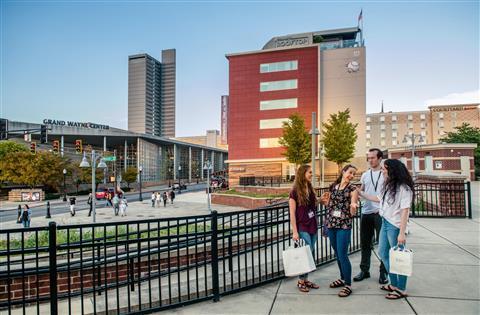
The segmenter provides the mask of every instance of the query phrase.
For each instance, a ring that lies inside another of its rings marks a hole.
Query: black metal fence
[[[7,230],[0,231],[0,311],[10,314],[20,313],[53,314],[114,314],[148,313],[208,299],[218,300],[221,296],[260,285],[284,277],[281,252],[291,245],[291,233],[288,206],[284,204],[266,208],[209,215],[164,219],[62,226],[51,222],[48,227]],[[315,259],[318,265],[334,260],[334,256],[327,239],[319,238]],[[351,253],[359,249],[358,218],[354,218]],[[320,225],[323,221],[324,209],[318,209]]]
[[[0,311],[10,314],[22,313],[51,314],[114,314],[148,313],[209,299],[218,300],[221,296],[284,278],[281,252],[291,245],[291,230],[287,203],[253,210],[173,218],[63,226],[52,223],[47,227],[0,230]],[[471,217],[470,183],[450,184],[418,183],[411,213],[417,217]],[[319,237],[316,247],[315,260],[318,266],[335,259],[327,238]],[[350,253],[360,249],[359,216],[353,219],[352,239]],[[326,211],[322,206],[318,211],[319,225],[320,230]],[[445,206],[453,207],[455,211],[445,211]],[[327,189],[318,189],[319,195]]]
[[[239,179],[239,186],[258,186],[275,187],[279,187],[283,184],[292,184],[296,176],[241,176]],[[333,182],[339,177],[335,174],[326,174],[323,178],[325,186]],[[314,187],[320,186],[322,178],[317,175]],[[361,177],[361,173],[356,174],[353,180],[354,182],[358,182]]]

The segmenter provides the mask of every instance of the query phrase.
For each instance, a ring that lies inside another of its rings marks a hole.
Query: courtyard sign
[[[64,126],[81,128],[98,129],[109,129],[108,125],[97,124],[89,122],[82,122],[68,121],[60,120],[44,119],[42,124],[49,125]]]

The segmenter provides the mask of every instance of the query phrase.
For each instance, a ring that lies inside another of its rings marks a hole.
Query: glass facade
[[[260,73],[266,73],[273,72],[286,71],[297,70],[298,68],[298,63],[297,59],[292,61],[279,62],[262,64],[260,66]]]
[[[289,121],[288,120],[288,118],[280,118],[278,119],[270,119],[260,120],[259,123],[259,128],[262,129],[271,129],[282,128],[283,126],[283,122]]]
[[[298,104],[298,99],[296,98],[291,98],[293,99],[288,99],[268,100],[260,101],[260,110],[269,110],[282,109],[293,108],[297,108]]]
[[[293,89],[297,89],[298,80],[297,79],[293,79],[291,80],[272,81],[266,82],[260,82],[260,92],[272,91],[281,90]]]

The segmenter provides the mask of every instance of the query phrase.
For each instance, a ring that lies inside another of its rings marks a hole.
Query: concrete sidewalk
[[[333,263],[320,268],[309,276],[311,280],[319,284],[321,288],[306,294],[299,292],[296,287],[296,279],[287,279],[244,292],[223,297],[216,303],[209,301],[167,311],[160,313],[169,314],[480,314],[480,288],[479,283],[480,269],[479,224],[478,220],[458,219],[411,219],[411,232],[406,243],[414,252],[414,274],[409,280],[407,286],[409,297],[403,300],[392,301],[386,300],[384,292],[379,290],[378,279],[379,260],[372,256],[372,278],[353,284],[354,293],[349,298],[341,298],[337,296],[338,289],[329,289],[328,284],[339,277],[337,264]],[[353,276],[359,271],[360,253],[351,256]]]

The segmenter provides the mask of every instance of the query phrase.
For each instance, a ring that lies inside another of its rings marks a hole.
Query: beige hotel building
[[[416,138],[416,144],[435,144],[439,143],[441,138],[449,132],[454,131],[454,128],[465,122],[475,127],[480,127],[480,110],[479,103],[465,104],[447,105],[429,106],[429,110],[419,111],[397,112],[384,112],[367,114],[366,119],[366,130],[365,137],[367,149],[372,148],[379,148],[383,150],[390,148],[402,147],[412,144],[410,140],[404,141],[405,135],[410,134],[420,135],[423,141],[419,142],[419,137]]]

